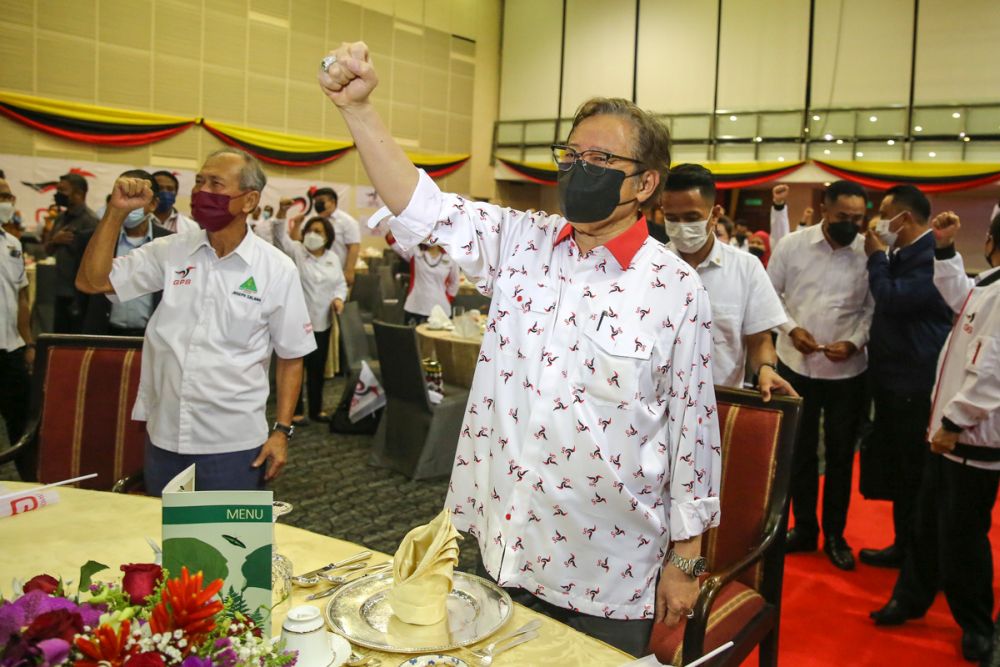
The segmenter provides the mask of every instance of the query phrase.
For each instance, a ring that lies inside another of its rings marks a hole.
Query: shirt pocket
[[[221,334],[225,342],[241,348],[248,348],[264,327],[265,323],[262,313],[261,304],[257,303],[242,303],[241,297],[231,296],[231,302],[227,303],[221,320],[222,329]],[[238,298],[240,302],[232,302]]]
[[[652,336],[625,324],[620,324],[611,318],[599,316],[584,327],[580,345],[579,356],[580,362],[572,378],[575,389],[582,389],[586,396],[598,403],[617,406],[628,405],[635,397],[641,376],[648,371],[654,341]]]
[[[738,347],[742,338],[741,323],[742,307],[733,305],[712,304],[711,308],[712,312],[711,333],[714,347],[720,346],[729,347],[733,346]]]
[[[492,320],[488,324],[488,329],[493,329],[497,337],[499,351],[506,356],[517,356],[519,351],[525,355],[545,338],[547,329],[553,321],[556,308],[556,290],[543,283],[539,283],[528,276],[503,270],[502,275],[498,277],[494,285],[496,304]]]

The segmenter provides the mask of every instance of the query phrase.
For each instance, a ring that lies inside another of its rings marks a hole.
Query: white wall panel
[[[811,101],[814,108],[842,107],[859,107],[904,104],[908,103],[913,19],[913,0],[831,0],[816,3]]]
[[[809,0],[726,0],[722,5],[722,20],[719,77],[719,108],[727,110],[745,110],[799,108],[804,105],[808,39]]]
[[[1000,40],[1000,4],[995,0],[921,0],[918,26],[915,95],[915,104],[995,102],[1000,98],[1000,71],[997,47]]]
[[[555,118],[558,114],[558,96],[560,60],[560,37],[562,26],[562,0],[506,0],[504,11],[499,120],[514,120],[536,118]]]
[[[640,22],[638,43],[637,102],[642,108],[661,113],[711,112],[714,93],[718,3],[701,0],[642,0],[640,7]]]
[[[633,86],[635,35],[635,3],[627,0],[612,2],[605,0],[570,0],[567,4],[564,75],[563,82],[562,114],[570,117],[581,103],[593,96],[620,97],[631,99]],[[541,3],[533,0],[532,7]]]

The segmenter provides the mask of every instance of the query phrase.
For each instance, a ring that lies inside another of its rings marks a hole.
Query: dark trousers
[[[0,416],[4,421],[9,440],[11,445],[16,444],[23,434],[25,429],[28,407],[29,390],[30,384],[25,361],[25,346],[13,351],[0,350]]]
[[[155,446],[147,435],[145,443],[144,470],[144,479],[147,495],[160,497],[164,487],[178,474],[192,464],[196,464],[196,473],[195,489],[201,491],[224,490],[258,490],[264,488],[264,478],[267,462],[257,469],[250,466],[260,453],[262,446],[247,450],[214,454],[181,454],[165,450]]]
[[[914,548],[909,549],[892,595],[915,612],[924,612],[930,607],[938,590],[943,590],[954,618],[964,632],[993,636],[993,567],[989,533],[992,522],[992,510],[997,496],[1000,471],[987,470],[954,462],[939,455],[929,454],[926,459],[915,512]]]
[[[325,369],[328,357],[329,344],[331,329],[313,332],[318,348],[304,357],[304,367],[306,380],[304,389],[308,396],[309,418],[316,419],[323,410],[323,390],[325,379]],[[303,390],[301,388],[296,406],[295,413],[299,415],[303,414],[304,407],[303,400]]]
[[[54,303],[54,314],[53,325],[54,333],[63,334],[79,334],[82,329],[82,313],[79,301],[76,296],[56,296]]]
[[[877,445],[885,448],[887,461],[892,463],[892,470],[887,472],[886,479],[892,495],[895,544],[904,549],[908,547],[912,537],[914,516],[922,473],[929,450],[926,433],[931,407],[930,396],[901,396],[891,390],[876,386],[873,390],[875,405],[875,435],[880,441]]]
[[[404,318],[405,324],[414,326],[419,325],[424,323],[428,320],[428,316],[422,315],[408,311],[404,311]]]
[[[803,399],[799,436],[794,448],[792,465],[791,496],[795,527],[809,536],[818,536],[819,525],[817,519],[819,461],[818,456],[820,418],[823,417],[825,477],[822,516],[822,527],[825,538],[842,537],[848,512],[857,429],[864,401],[865,387],[865,374],[852,378],[836,380],[821,380],[799,375],[780,362],[778,373],[790,382]]]
[[[513,601],[556,620],[576,630],[606,643],[634,656],[641,656],[647,654],[647,648],[652,632],[653,620],[632,620],[612,619],[585,614],[551,604],[533,595],[527,590],[515,587],[511,588],[504,587]],[[495,582],[495,580],[486,569],[481,557],[481,551],[476,547],[476,574]],[[475,541],[475,537],[467,536],[467,540]]]

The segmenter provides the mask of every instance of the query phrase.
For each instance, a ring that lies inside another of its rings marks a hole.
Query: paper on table
[[[395,616],[403,622],[418,625],[432,625],[441,621],[446,617],[446,600],[453,587],[453,570],[458,561],[458,544],[459,534],[451,522],[449,510],[445,509],[430,523],[413,529],[404,537],[394,557],[393,564],[393,586],[388,595],[388,600]]]
[[[451,322],[448,316],[440,305],[434,305],[428,319],[427,323],[431,328],[440,329],[450,326]]]

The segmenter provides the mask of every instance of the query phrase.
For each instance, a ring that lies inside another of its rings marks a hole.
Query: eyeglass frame
[[[583,157],[588,154],[594,154],[605,156],[606,161],[610,162],[612,159],[616,159],[630,162],[636,164],[643,165],[642,160],[637,159],[615,154],[610,152],[594,149],[590,149],[583,151],[578,151],[567,145],[554,144],[550,146],[553,159],[559,171],[566,172],[570,171],[575,167],[577,163],[582,163],[585,171],[592,176],[600,176],[609,168],[607,164],[602,165],[589,162]],[[576,155],[576,159],[568,163],[559,161],[556,157],[555,150],[563,150],[572,152]],[[564,168],[563,169],[563,165],[568,165]],[[595,173],[594,169],[598,169]]]

